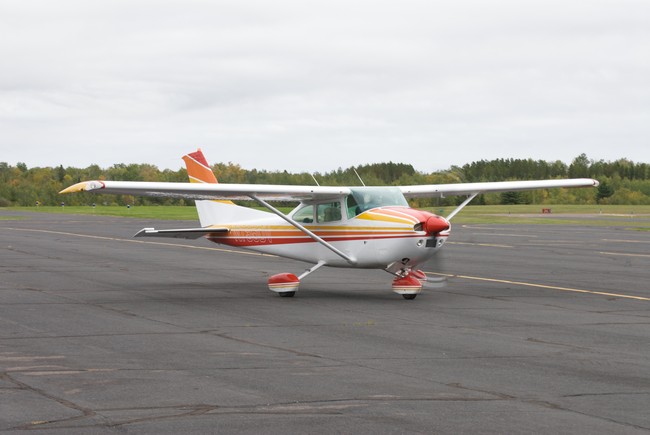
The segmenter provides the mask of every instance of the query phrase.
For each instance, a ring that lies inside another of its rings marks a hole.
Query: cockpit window
[[[291,215],[293,220],[300,223],[312,223],[316,222],[321,223],[340,221],[344,219],[351,219],[367,210],[374,208],[388,206],[409,206],[404,196],[398,187],[356,187],[350,189],[351,193],[342,201],[321,202],[316,204],[300,204]]]
[[[353,217],[367,210],[378,207],[389,206],[408,206],[408,203],[401,191],[398,187],[356,187],[351,189],[352,195],[348,197],[347,201],[348,213],[350,217],[351,209],[351,203],[353,200],[356,204]]]

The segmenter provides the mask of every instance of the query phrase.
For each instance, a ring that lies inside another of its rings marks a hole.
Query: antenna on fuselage
[[[352,168],[354,172],[364,187],[366,186],[362,179],[354,167]]]
[[[320,185],[314,175],[310,173],[310,174],[312,178],[316,184],[316,185],[320,187]]]

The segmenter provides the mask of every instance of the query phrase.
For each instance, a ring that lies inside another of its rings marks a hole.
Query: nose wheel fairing
[[[397,277],[393,280],[392,284],[392,288],[393,292],[402,295],[406,299],[413,299],[420,293],[422,288],[422,284],[416,277],[411,274],[409,274],[403,277]]]
[[[424,283],[428,281],[426,274],[422,271],[417,269],[402,269],[396,276],[392,283],[392,288],[393,292],[402,295],[405,299],[410,300],[414,299],[421,291]]]

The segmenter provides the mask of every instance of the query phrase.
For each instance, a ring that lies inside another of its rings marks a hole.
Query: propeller
[[[446,264],[445,254],[445,250],[440,250],[429,260],[425,263],[420,265],[420,270],[426,273],[426,281],[422,282],[424,288],[436,289],[445,287],[448,281],[448,277],[443,275],[436,275],[439,274],[444,274],[446,271],[445,262]]]

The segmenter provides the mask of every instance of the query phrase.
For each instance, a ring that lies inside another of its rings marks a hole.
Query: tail
[[[201,226],[206,227],[216,225],[233,224],[243,220],[250,220],[268,216],[267,213],[245,207],[239,206],[228,200],[195,200]],[[196,152],[190,153],[182,157],[186,166],[190,183],[218,183],[217,179],[210,167],[200,148]]]
[[[217,184],[218,182],[216,177],[200,148],[196,152],[190,153],[182,157],[186,165],[186,166],[190,183],[208,183]],[[224,203],[234,205],[233,201],[219,201],[220,203]]]
[[[200,148],[196,152],[190,153],[182,157],[186,165],[187,170],[190,182],[195,183],[218,183],[217,179],[204,156]]]

